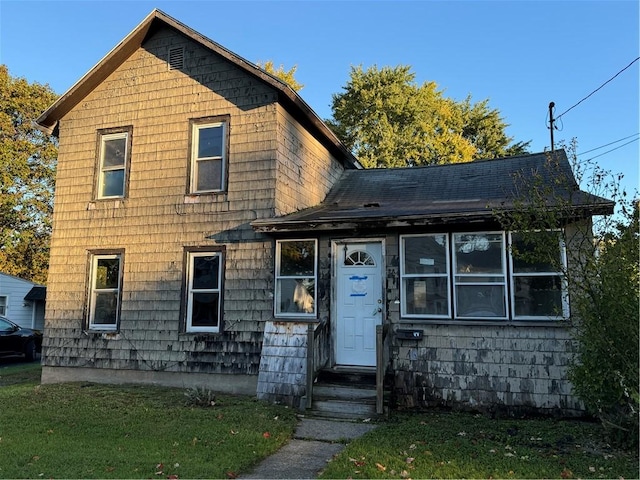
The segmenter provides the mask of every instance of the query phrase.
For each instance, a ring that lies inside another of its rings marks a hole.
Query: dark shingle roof
[[[613,209],[613,202],[580,191],[564,151],[550,152],[457,164],[391,169],[346,170],[321,205],[278,218],[256,220],[252,224],[258,231],[284,231],[348,228],[384,222],[389,226],[451,222],[474,218],[489,220],[497,210],[514,210],[514,204],[530,197],[533,185],[545,185],[543,192],[550,206],[561,199],[573,205],[575,212],[606,213]]]

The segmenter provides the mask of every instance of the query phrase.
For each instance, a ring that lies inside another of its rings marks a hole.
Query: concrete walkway
[[[368,423],[358,423],[334,420],[310,418],[303,417],[297,427],[292,441],[286,445],[273,455],[265,459],[250,473],[239,477],[247,479],[315,479],[331,459],[345,447],[347,442],[360,436],[376,427]]]

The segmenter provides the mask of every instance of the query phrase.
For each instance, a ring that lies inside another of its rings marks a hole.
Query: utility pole
[[[550,131],[551,149],[552,153],[554,150],[554,131],[555,125],[554,127],[553,108],[555,107],[555,103],[554,102],[550,102],[549,107],[549,127]]]

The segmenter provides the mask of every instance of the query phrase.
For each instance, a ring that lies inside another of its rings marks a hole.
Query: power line
[[[640,59],[640,57],[637,57],[629,64],[600,86],[578,102],[568,109],[556,117],[556,121],[565,114],[574,108],[587,99],[602,88],[607,84],[617,77],[617,76],[630,67],[636,62]]]
[[[588,161],[589,161],[607,154],[625,146],[634,142],[638,141],[638,138],[635,139],[630,141],[617,147],[590,158],[591,159],[585,160]]]
[[[614,144],[628,139],[636,136],[640,135],[640,131],[639,133],[634,134],[614,141],[594,148],[580,153],[576,154],[578,156],[586,154]]]

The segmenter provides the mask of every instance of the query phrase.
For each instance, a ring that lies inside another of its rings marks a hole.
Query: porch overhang
[[[362,206],[358,208],[343,209],[321,206],[284,216],[254,220],[251,225],[255,231],[270,234],[318,231],[322,232],[333,231],[360,231],[402,229],[416,227],[442,228],[446,226],[478,224],[499,224],[499,217],[505,218],[518,211],[514,206],[502,204],[494,206],[488,205],[479,208],[459,210],[443,207],[439,210],[430,209],[424,204],[421,209],[410,209],[407,205],[404,212],[396,211],[392,212],[379,206]],[[614,203],[608,202],[572,205],[570,209],[548,205],[547,209],[563,208],[563,212],[556,217],[567,223],[590,218],[595,215],[608,215],[613,213]]]

